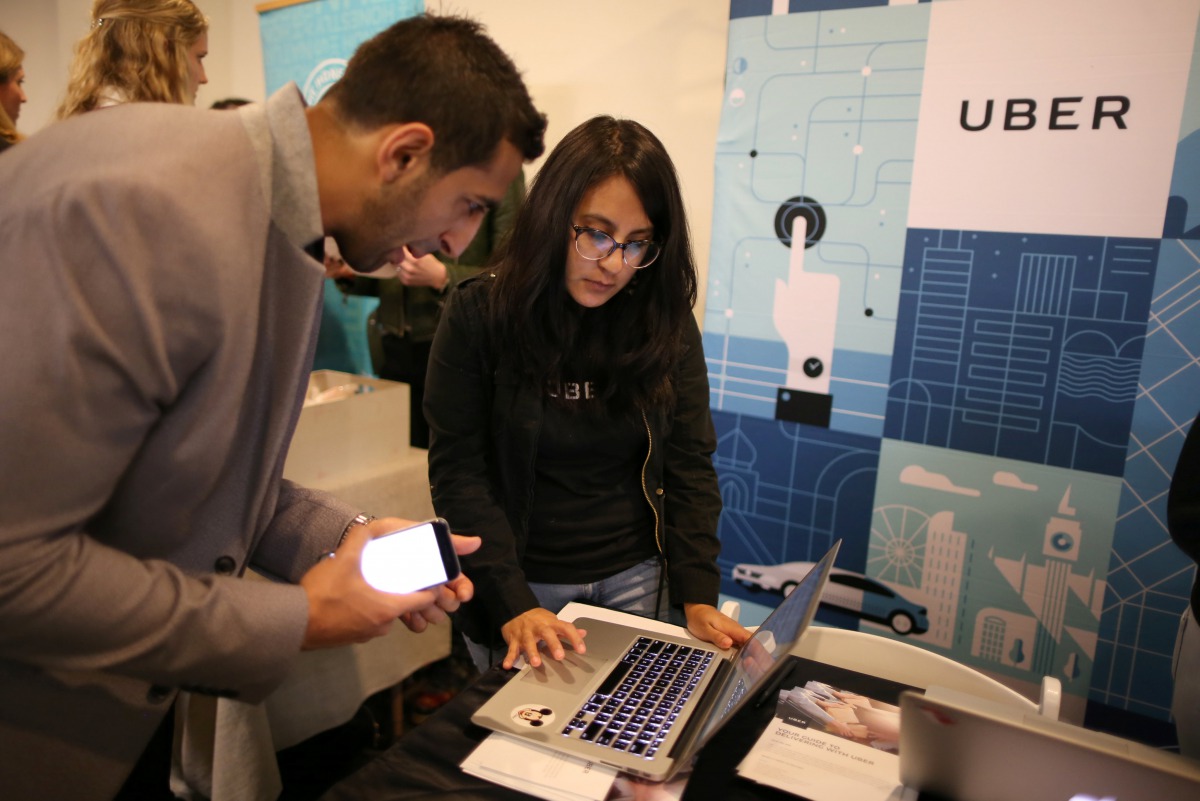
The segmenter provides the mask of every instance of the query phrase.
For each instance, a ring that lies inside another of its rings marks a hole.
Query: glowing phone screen
[[[375,588],[389,593],[409,593],[448,581],[447,576],[435,530],[432,524],[427,523],[370,540],[363,549],[361,568],[365,580]]]

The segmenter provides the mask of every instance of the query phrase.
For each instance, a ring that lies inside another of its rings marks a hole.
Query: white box
[[[425,458],[425,452],[409,446],[409,406],[410,390],[407,384],[330,370],[318,370],[311,373],[307,400],[301,414],[285,463],[284,476],[306,486],[325,489],[343,487],[393,468],[399,463]]]

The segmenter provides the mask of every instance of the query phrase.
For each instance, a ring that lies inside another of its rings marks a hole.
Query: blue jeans
[[[577,584],[530,583],[530,587],[541,606],[556,614],[571,601],[582,601],[665,621],[677,622],[681,615],[672,613],[664,590],[661,609],[655,610],[658,589],[659,563],[658,558],[651,558],[610,577],[596,582]],[[474,663],[481,672],[504,658],[505,650],[490,651],[488,646],[477,643],[464,635],[464,640]]]

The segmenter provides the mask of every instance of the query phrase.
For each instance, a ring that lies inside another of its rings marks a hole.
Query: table
[[[330,788],[320,801],[403,801],[445,799],[504,801],[535,798],[463,773],[458,765],[490,732],[469,722],[474,711],[518,672],[493,666],[415,730],[405,733],[392,747],[349,777]],[[751,799],[793,799],[797,797],[738,777],[734,771],[775,712],[774,702],[756,706],[748,706],[727,724],[700,753],[682,798],[686,801],[717,798],[732,801]],[[610,617],[611,611],[573,602],[558,614],[563,619],[572,620],[579,616]],[[646,630],[688,636],[686,630],[657,621],[643,619],[640,626]]]
[[[403,735],[393,746],[352,775],[333,786],[320,801],[434,801],[438,799],[463,799],[467,801],[512,801],[535,798],[463,773],[457,766],[490,732],[470,723],[470,715],[515,673],[495,665],[414,730]],[[747,707],[703,749],[683,796],[683,800],[719,798],[740,801],[747,799],[792,799],[797,797],[737,777],[734,770],[772,716],[775,705],[766,704],[759,708]]]
[[[389,750],[331,788],[320,801],[431,801],[435,799],[483,799],[494,801],[535,798],[461,772],[460,763],[490,732],[469,722],[472,713],[518,672],[494,666],[416,729],[403,735]],[[862,633],[838,630],[817,638],[806,635],[787,659],[791,662],[782,681],[771,684],[775,687],[801,683],[811,676],[814,663],[820,664],[822,673],[836,678],[838,671],[868,675],[873,685],[872,699],[898,704],[900,692],[907,686],[926,688],[932,683],[1036,712],[1039,706],[966,666],[937,664],[942,658],[918,648]],[[686,801],[705,799],[740,801],[747,799],[797,799],[794,795],[738,777],[736,769],[776,712],[774,690],[768,702],[745,707],[701,750],[682,797]],[[582,616],[615,619],[627,616],[579,603],[568,604],[558,615],[566,621]],[[639,619],[639,627],[654,632],[688,635],[685,630],[658,621]],[[883,658],[875,661],[863,655],[873,642]],[[898,649],[916,652],[903,659],[898,658]],[[917,664],[924,666],[914,674],[912,667]],[[723,609],[736,617],[735,609]]]

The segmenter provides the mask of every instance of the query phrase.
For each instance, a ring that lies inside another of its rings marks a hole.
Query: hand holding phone
[[[428,587],[391,595],[390,588],[409,589],[390,582],[380,582],[388,591],[382,593],[364,580],[363,554],[374,532],[418,528],[409,521],[393,517],[351,527],[333,558],[321,559],[301,577],[300,584],[308,600],[308,619],[300,648],[309,650],[359,643],[387,634],[398,618],[412,631],[420,633],[429,625],[445,621],[447,616],[473,597],[473,585],[468,577],[458,571],[456,556],[451,556],[449,570],[442,566],[418,573],[425,577],[411,584],[424,584]],[[426,531],[436,540],[445,534],[453,554],[470,554],[481,546],[480,538],[449,534],[445,521],[434,521],[442,524]],[[382,561],[370,555],[365,561],[370,571]],[[442,552],[438,550],[435,558],[442,560]],[[444,574],[446,583],[437,583]],[[382,553],[386,556],[390,548],[385,548]]]
[[[384,592],[404,594],[414,592],[451,581],[462,573],[452,541],[448,523],[444,519],[437,518],[382,535],[367,542],[362,551],[361,568],[364,579],[373,587]]]

